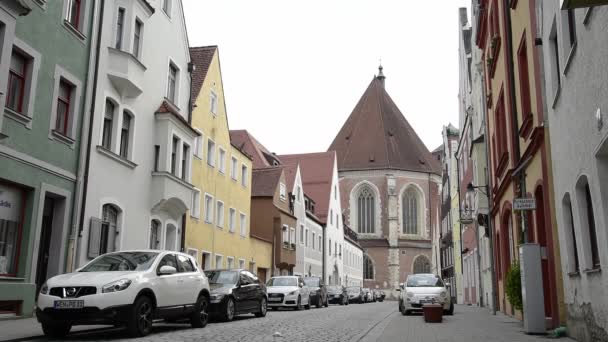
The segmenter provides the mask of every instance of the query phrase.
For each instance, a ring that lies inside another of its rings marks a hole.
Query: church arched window
[[[419,192],[413,187],[409,187],[403,194],[402,199],[402,233],[405,234],[420,235],[421,233],[422,205],[420,198]]]
[[[363,186],[359,192],[357,199],[357,229],[358,233],[368,234],[375,233],[375,201],[376,201],[373,190],[367,185]]]
[[[431,267],[429,259],[425,256],[421,255],[416,258],[414,262],[413,269],[414,274],[425,273],[431,273]]]
[[[373,264],[371,260],[367,254],[363,254],[363,273],[364,279],[374,279],[374,268]]]

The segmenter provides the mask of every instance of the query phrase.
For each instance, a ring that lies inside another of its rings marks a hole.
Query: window
[[[288,244],[289,242],[289,234],[288,227],[287,225],[283,225],[282,230],[282,240],[284,244]]]
[[[342,245],[339,245],[339,250],[338,254],[341,259],[342,253]]]
[[[242,165],[241,172],[241,183],[243,186],[247,186],[248,180],[248,169],[246,165]]]
[[[328,248],[328,255],[330,255],[331,257],[331,252],[332,248],[331,239],[329,239]]]
[[[413,269],[414,274],[425,273],[431,273],[431,267],[429,259],[425,256],[421,255],[416,258],[414,262]]]
[[[195,268],[192,263],[190,258],[179,254],[177,256],[179,271],[179,272],[183,273],[194,272]]]
[[[172,140],[172,145],[171,164],[171,173],[176,176],[178,176],[177,173],[177,154],[179,142],[179,138],[178,138],[174,136]]]
[[[218,268],[222,268],[223,266],[223,256],[219,255],[216,254],[215,259],[215,267]]]
[[[202,270],[206,270],[211,269],[211,254],[203,251],[202,253],[201,264],[201,268]]]
[[[115,110],[115,104],[108,99],[107,98],[106,103],[105,112],[103,124],[102,137],[102,147],[108,150],[111,150],[112,133],[113,127],[113,122]]]
[[[234,157],[232,157],[231,160],[231,177],[233,180],[237,180],[237,174],[238,160]]]
[[[2,206],[2,210],[0,214],[0,275],[13,277],[17,276],[17,270],[19,262],[19,247],[21,243],[23,213],[22,206],[25,204],[22,198],[24,193],[21,189],[0,183],[0,190]]]
[[[126,159],[129,158],[129,143],[131,127],[132,117],[127,111],[123,112],[123,117],[121,133],[120,148],[120,156]]]
[[[567,239],[568,256],[569,270],[571,272],[579,272],[580,269],[577,246],[577,241],[574,223],[572,208],[569,194],[566,194],[562,200],[564,225],[566,229],[566,233],[570,233]]]
[[[227,257],[227,269],[233,269],[234,267],[234,258],[232,257]]]
[[[312,247],[313,251],[315,249],[316,237],[316,233],[313,232],[312,235]]]
[[[107,204],[102,207],[102,221],[99,250],[99,255],[114,251],[114,237],[117,232],[118,215],[118,211],[113,205]]]
[[[566,15],[567,13],[568,34],[568,41],[570,49],[573,48],[577,41],[576,32],[575,10],[573,9],[568,9]]]
[[[374,194],[372,190],[369,186],[364,186],[360,191],[357,200],[357,229],[358,233],[368,234],[375,233],[375,198]]]
[[[13,50],[11,57],[11,62],[9,71],[9,75],[7,87],[6,107],[20,113],[24,113],[23,106],[25,94],[26,74],[26,70],[28,62],[26,58],[21,54]]]
[[[551,61],[550,63],[551,77],[553,96],[556,97],[561,86],[560,64],[559,51],[559,46],[557,33],[556,21],[554,17],[549,37],[550,47],[550,57]]]
[[[203,135],[201,131],[195,128],[195,131],[199,133],[199,137],[198,135],[195,139],[194,148],[194,155],[199,158],[202,159],[203,153],[203,142],[204,140]]]
[[[160,157],[160,145],[155,145],[154,148],[154,170],[156,173],[159,169]]]
[[[239,259],[239,269],[244,269],[245,267],[245,260],[243,259]]]
[[[296,239],[296,235],[295,228],[290,228],[290,241],[291,245],[295,247]]]
[[[211,89],[210,96],[210,112],[213,114],[217,114],[217,97],[216,93],[212,90]]]
[[[200,198],[201,194],[200,190],[195,188],[194,190],[193,188],[192,199],[191,212],[191,216],[195,218],[200,218]]]
[[[57,100],[57,109],[56,116],[55,131],[67,137],[69,133],[68,127],[70,120],[70,116],[72,97],[73,85],[69,83],[62,78],[59,83],[59,90]]]
[[[82,29],[81,28],[82,10],[83,10],[82,5],[82,0],[68,0],[68,5],[67,20],[72,26],[78,30]]]
[[[304,243],[304,229],[302,225],[300,225],[299,230],[299,234],[300,236],[299,241],[300,239],[300,244],[303,245]]]
[[[188,174],[189,166],[188,162],[189,152],[189,146],[185,144],[183,144],[182,149],[182,153],[181,172],[182,180],[187,181],[188,179]]]
[[[296,198],[299,203],[301,200],[301,188],[302,187],[298,186],[296,188]]]
[[[205,222],[209,223],[213,223],[213,197],[207,194],[205,194]]]
[[[219,164],[218,166],[219,172],[224,173],[225,173],[226,151],[221,147],[219,147],[218,164]]]
[[[334,199],[337,199],[337,187],[338,186],[334,185]]]
[[[133,43],[133,54],[136,58],[140,59],[141,44],[142,40],[143,24],[138,18],[135,22],[134,32]]]
[[[527,49],[526,45],[525,34],[518,51],[519,80],[520,87],[521,109],[522,118],[522,122],[526,120],[526,118],[531,112],[530,89],[529,81],[528,62]]]
[[[305,240],[304,244],[307,248],[309,244],[308,240],[309,242],[309,231],[310,230],[306,229],[305,234]]]
[[[589,185],[584,178],[584,185],[578,186],[583,188],[579,189],[580,207],[581,222],[586,230],[584,230],[587,236],[587,250],[590,250],[590,258],[588,258],[588,268],[600,268],[600,258],[597,239],[593,203]]]
[[[286,185],[284,183],[280,183],[280,199],[281,201],[285,201],[287,196],[286,195]]]
[[[121,48],[122,50],[123,41],[124,25],[125,9],[123,8],[119,8],[118,11],[116,26],[115,48],[120,50]]]
[[[152,249],[159,249],[160,247],[160,239],[159,241],[160,233],[160,222],[156,220],[152,220],[151,222],[150,235],[149,248]]]
[[[207,164],[212,167],[215,167],[215,157],[216,159],[215,150],[215,142],[210,139],[208,139],[207,150]]]
[[[330,209],[330,215],[329,213],[330,221],[330,225],[333,225],[333,211],[334,210]]]
[[[223,228],[224,224],[224,203],[221,201],[217,201],[216,206],[216,222],[218,227]]]
[[[242,213],[240,215],[240,235],[242,236],[246,236],[247,231],[246,226],[246,215]],[[295,241],[295,236],[294,239]]]
[[[373,264],[371,260],[367,254],[363,254],[363,275],[364,279],[369,280],[375,279],[374,278],[374,268]]]
[[[412,187],[410,187],[404,192],[403,197],[403,208],[402,212],[403,218],[403,234],[420,234],[419,224],[420,214],[420,210],[417,191]]]
[[[507,153],[508,144],[507,139],[507,131],[506,120],[505,107],[504,94],[501,90],[497,103],[495,113],[495,130],[497,138],[497,151],[498,153],[496,162],[498,167],[501,159],[505,153]]]
[[[320,234],[318,237],[318,247],[319,251],[322,251],[322,245],[323,247],[322,241],[322,237]]]
[[[231,233],[235,232],[236,220],[236,211],[234,208],[230,208],[229,211],[229,230]]]
[[[175,103],[176,101],[176,87],[178,75],[178,71],[177,67],[170,63],[169,68],[168,78],[167,93],[167,97],[171,102]]]
[[[171,0],[162,0],[162,6],[163,12],[167,14],[170,18],[171,16]]]

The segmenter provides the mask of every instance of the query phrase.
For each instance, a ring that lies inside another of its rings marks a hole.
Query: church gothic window
[[[416,235],[420,234],[420,217],[421,219],[420,210],[420,204],[418,192],[412,187],[410,187],[404,192],[402,200],[403,206],[402,214],[403,218],[402,225],[403,223],[403,234],[411,234]]]
[[[368,234],[375,232],[375,199],[374,195],[372,191],[368,186],[364,186],[360,191],[357,200],[357,225],[358,233]]]
[[[427,257],[422,255],[416,258],[414,262],[414,266],[413,268],[414,274],[425,273],[431,273],[431,268],[430,263]]]
[[[363,254],[363,271],[364,279],[374,279],[374,268],[371,260],[367,254]]]

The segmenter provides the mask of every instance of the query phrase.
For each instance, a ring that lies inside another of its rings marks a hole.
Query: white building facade
[[[554,179],[555,203],[564,287],[564,299],[567,310],[568,334],[580,341],[608,341],[608,295],[608,274],[601,269],[608,265],[608,154],[608,97],[605,92],[608,87],[608,46],[606,42],[606,24],[608,20],[608,5],[570,9],[562,9],[560,0],[536,1],[536,16],[538,20],[536,36],[543,40],[539,47],[543,69],[542,82],[547,105],[545,118],[550,136],[551,155]]]
[[[349,228],[345,226],[344,251],[343,260],[345,276],[344,285],[347,286],[363,286],[363,250],[356,240],[357,238],[357,234]]]
[[[199,134],[189,125],[191,80],[190,73],[190,58],[182,5],[180,0],[111,0],[98,3],[95,12],[95,33],[93,38],[99,44],[92,49],[92,74],[90,88],[93,92],[93,116],[88,153],[87,182],[76,265],[81,265],[98,255],[109,251],[139,248],[178,250],[182,248],[183,219],[192,202],[191,165],[193,153],[198,147]]]

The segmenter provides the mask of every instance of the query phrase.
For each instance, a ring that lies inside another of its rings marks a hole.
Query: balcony
[[[144,79],[146,68],[135,56],[128,52],[127,52],[110,47],[108,49],[109,54],[108,73],[108,77],[114,86],[123,97],[133,98],[139,96],[143,91]]]
[[[190,183],[186,182],[172,174],[165,171],[158,171],[156,172],[152,172],[152,194],[151,201],[153,212],[167,212],[175,219],[179,219],[189,209],[192,198],[193,187]]]

